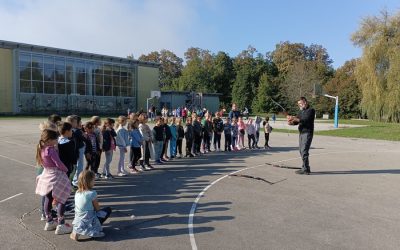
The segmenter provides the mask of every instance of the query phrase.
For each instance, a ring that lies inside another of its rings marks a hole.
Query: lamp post
[[[339,110],[338,96],[333,96],[326,94],[324,94],[324,96],[330,98],[335,99],[335,106],[334,121],[334,127],[337,128],[338,128],[338,108]]]

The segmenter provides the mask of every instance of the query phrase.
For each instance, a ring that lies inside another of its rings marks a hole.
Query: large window
[[[119,96],[130,97],[134,95],[134,67],[129,65],[74,58],[27,52],[21,52],[19,56],[19,70],[20,92],[24,93],[55,94],[68,94],[107,96]]]

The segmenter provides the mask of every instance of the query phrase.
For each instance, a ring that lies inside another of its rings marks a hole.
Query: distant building
[[[158,101],[158,107],[160,111],[165,105],[169,110],[184,106],[190,108],[205,108],[213,112],[219,110],[220,103],[219,98],[221,94],[217,93],[199,93],[195,92],[175,91],[161,91],[161,97]]]
[[[69,114],[73,113],[84,114],[117,113],[125,113],[127,109],[134,111],[146,106],[146,102],[151,90],[159,90],[159,64],[110,56],[33,45],[4,41],[0,40],[0,114],[48,114],[54,112],[62,114]]]

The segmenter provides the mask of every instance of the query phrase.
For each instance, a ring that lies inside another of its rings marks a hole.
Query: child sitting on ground
[[[108,207],[101,209],[99,204],[97,200],[97,192],[93,190],[94,183],[95,177],[95,173],[89,170],[84,170],[80,175],[78,181],[78,189],[75,195],[75,217],[73,221],[73,231],[70,235],[70,238],[74,240],[78,240],[80,235],[83,235],[95,238],[102,237],[106,236],[102,231],[102,226],[101,226],[110,215],[112,210],[110,207]]]

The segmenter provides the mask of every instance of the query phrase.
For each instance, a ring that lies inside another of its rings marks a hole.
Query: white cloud
[[[16,2],[8,1],[0,2],[0,40],[6,40],[61,48],[110,55],[124,57],[132,53],[137,58],[143,53],[147,53],[154,50],[169,49],[181,56],[186,49],[191,46],[189,43],[195,31],[192,27],[198,18],[193,6],[190,5],[190,1],[180,0],[173,1],[153,0],[140,1],[112,0],[29,0]]]

